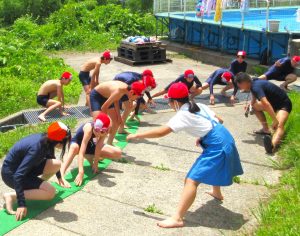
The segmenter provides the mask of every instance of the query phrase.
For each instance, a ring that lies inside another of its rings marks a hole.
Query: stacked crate
[[[123,41],[118,48],[118,57],[115,58],[116,61],[118,61],[122,62],[126,64],[133,65],[149,63],[156,63],[163,62],[167,61],[166,56],[166,45],[159,43],[161,42],[139,44],[131,43]]]

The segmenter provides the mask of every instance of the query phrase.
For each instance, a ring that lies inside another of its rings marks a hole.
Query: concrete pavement
[[[160,139],[144,140],[138,143],[131,143],[123,150],[127,163],[114,162],[104,171],[95,178],[81,191],[65,199],[60,203],[42,213],[34,219],[11,231],[8,235],[75,235],[197,235],[247,235],[257,226],[256,216],[260,201],[266,201],[271,191],[264,185],[277,183],[281,173],[274,169],[272,163],[275,157],[267,156],[262,145],[261,137],[253,135],[252,131],[259,127],[254,116],[244,117],[243,104],[238,104],[232,107],[227,104],[219,104],[211,108],[224,119],[225,125],[233,135],[237,144],[245,174],[241,176],[241,184],[234,183],[231,187],[222,188],[225,199],[222,203],[204,193],[211,188],[205,185],[199,185],[197,198],[186,217],[186,227],[179,229],[161,229],[156,226],[156,222],[173,214],[180,197],[185,176],[190,167],[201,152],[200,148],[194,147],[195,140],[184,133],[170,135]],[[163,88],[187,68],[194,69],[202,82],[216,67],[202,64],[186,58],[178,58],[174,54],[173,63],[138,67],[131,67],[115,62],[101,68],[100,81],[111,80],[115,74],[129,70],[141,72],[146,68],[151,68],[158,82],[158,90]],[[142,122],[139,131],[146,130],[166,123],[175,112],[164,111],[157,114],[145,114],[142,118]],[[77,70],[85,60],[98,55],[90,53],[76,54],[64,55],[65,61]],[[163,214],[154,214],[143,210],[153,204]],[[8,189],[0,180],[0,188],[1,194]],[[82,104],[85,99],[81,99]],[[219,87],[215,91],[219,91]]]

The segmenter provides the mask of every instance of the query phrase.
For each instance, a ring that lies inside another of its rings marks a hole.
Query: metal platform
[[[114,60],[125,64],[131,66],[139,65],[152,64],[158,64],[167,63],[171,63],[172,61],[171,59],[159,60],[151,60],[139,61],[135,61],[131,60],[121,57],[117,57],[119,56],[115,57],[114,56]]]

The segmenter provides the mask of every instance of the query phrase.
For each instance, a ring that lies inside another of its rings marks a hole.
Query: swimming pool
[[[223,13],[222,23],[214,21],[214,12],[209,16],[205,15],[202,19],[195,16],[195,12],[182,12],[158,13],[155,15],[158,20],[164,19],[164,22],[167,22],[169,30],[169,38],[172,40],[200,46],[206,48],[232,53],[242,49],[247,51],[248,55],[253,58],[263,60],[266,55],[270,55],[267,59],[270,64],[279,58],[287,55],[289,39],[300,38],[300,22],[297,22],[297,10],[300,6],[295,6],[291,7],[274,7],[269,9],[269,20],[279,20],[279,28],[278,32],[272,32],[266,31],[266,8],[251,8],[249,12],[245,14],[244,21],[244,27],[242,27],[242,16],[240,10],[224,10]]]
[[[300,32],[300,22],[297,22],[297,13],[298,7],[291,8],[270,8],[269,13],[269,20],[280,20],[279,29],[280,32],[286,32],[285,27],[289,30],[293,32]],[[266,30],[266,18],[267,10],[264,8],[260,9],[253,9],[249,11],[249,12],[245,14],[244,22],[244,26],[250,29],[261,30]],[[224,10],[223,13],[223,20],[222,24],[225,26],[242,27],[242,15],[240,10]],[[204,22],[215,24],[221,24],[218,22],[214,22],[214,12],[209,16],[205,15],[203,18]],[[201,18],[195,18],[195,12],[189,12],[185,14],[188,21],[189,20],[195,20],[201,22]],[[184,13],[175,13],[170,15],[171,17],[184,18]]]

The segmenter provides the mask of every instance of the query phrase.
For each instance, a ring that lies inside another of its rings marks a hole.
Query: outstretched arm
[[[152,138],[157,138],[165,136],[171,133],[172,131],[172,129],[168,126],[165,125],[154,129],[139,133],[133,134],[128,135],[127,137],[127,141],[133,140],[135,139]]]

